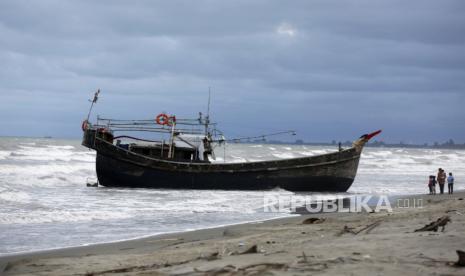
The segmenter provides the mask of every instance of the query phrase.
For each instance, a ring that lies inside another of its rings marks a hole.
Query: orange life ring
[[[163,113],[159,114],[156,118],[156,123],[160,125],[167,125],[169,123],[169,119],[168,115],[164,114],[166,113]]]
[[[81,127],[84,132],[88,127],[88,120],[84,120],[82,123]]]

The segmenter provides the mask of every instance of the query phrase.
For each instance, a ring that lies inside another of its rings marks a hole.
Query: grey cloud
[[[388,130],[387,138],[391,140],[411,139],[421,141],[464,137],[463,120],[465,65],[465,22],[463,1],[243,1],[1,1],[0,6],[0,98],[0,124],[10,124],[10,117],[21,122],[22,129],[9,128],[9,135],[31,129],[30,135],[38,134],[35,121],[40,120],[50,125],[51,133],[79,136],[79,129],[75,127],[87,109],[87,100],[95,89],[102,88],[102,98],[95,112],[112,116],[149,117],[161,110],[195,115],[199,109],[204,108],[208,86],[214,88],[214,116],[233,132],[252,134],[270,129],[296,128],[304,129],[302,138],[309,140],[347,139],[369,129],[385,125]],[[31,113],[40,113],[27,124]]]

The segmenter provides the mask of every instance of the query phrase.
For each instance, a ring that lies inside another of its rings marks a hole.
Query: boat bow
[[[366,143],[372,138],[376,136],[382,132],[382,130],[377,130],[377,131],[367,134],[362,135],[360,138],[355,141],[354,141],[352,146],[359,152],[361,152]]]

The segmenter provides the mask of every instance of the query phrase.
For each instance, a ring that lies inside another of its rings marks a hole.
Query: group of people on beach
[[[432,195],[436,194],[436,184],[439,184],[440,194],[444,194],[444,188],[446,180],[447,180],[448,186],[448,192],[449,194],[453,194],[453,190],[454,178],[452,172],[449,172],[449,176],[447,176],[446,172],[441,168],[439,168],[438,171],[437,176],[431,175],[429,177],[428,188],[429,186],[429,194],[433,194]]]

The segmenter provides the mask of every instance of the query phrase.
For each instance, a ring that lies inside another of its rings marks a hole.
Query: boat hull
[[[360,156],[360,152],[353,148],[338,152],[318,156],[260,162],[228,164],[206,164],[175,162],[154,159],[135,154],[100,140],[95,147],[97,151],[96,168],[99,184],[108,187],[157,188],[180,189],[210,189],[233,190],[264,190],[280,188],[292,191],[333,192],[344,192],[349,189],[355,178]]]

